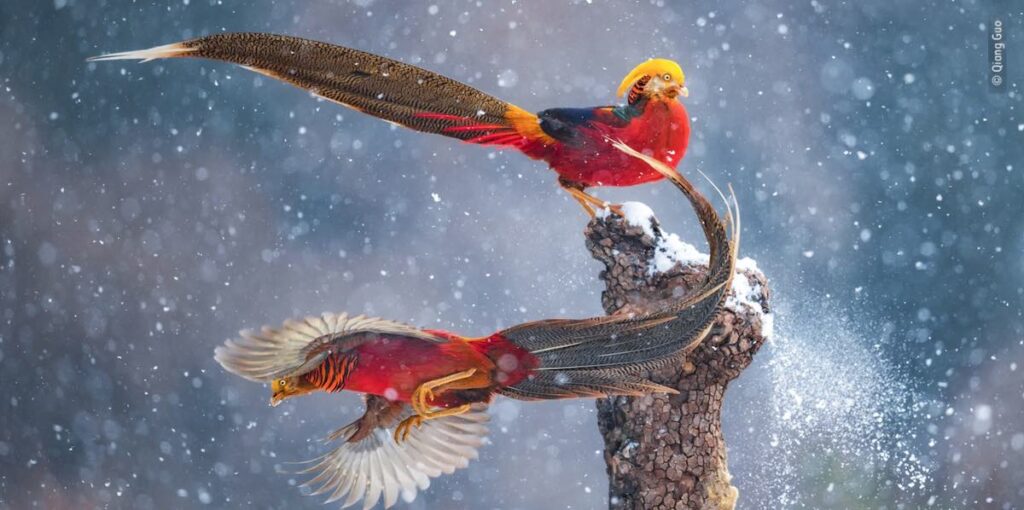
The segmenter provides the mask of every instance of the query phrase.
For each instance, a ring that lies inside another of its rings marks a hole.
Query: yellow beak
[[[681,86],[673,83],[673,84],[666,86],[663,92],[663,94],[669,98],[675,99],[677,96],[688,97],[688,90],[685,86]]]

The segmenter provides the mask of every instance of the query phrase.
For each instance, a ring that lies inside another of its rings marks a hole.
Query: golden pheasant
[[[643,316],[616,315],[579,320],[561,319],[530,322],[475,339],[437,330],[424,330],[381,319],[330,314],[286,322],[279,328],[246,333],[216,349],[215,358],[227,371],[251,380],[272,384],[271,404],[315,391],[334,392],[348,390],[365,394],[366,412],[361,418],[328,436],[344,442],[308,467],[316,494],[329,494],[328,502],[342,500],[345,507],[362,500],[364,510],[382,501],[387,509],[402,495],[408,501],[429,485],[429,479],[465,466],[474,458],[486,432],[486,407],[496,394],[524,400],[582,398],[675,391],[638,375],[677,358],[698,345],[708,332],[731,285],[739,237],[738,207],[734,217],[729,203],[732,238],[711,204],[669,166],[617,142],[613,145],[665,175],[688,197],[699,217],[710,246],[709,271],[705,281],[671,307]]]
[[[616,139],[674,168],[684,156],[690,133],[688,114],[677,96],[688,96],[684,74],[678,63],[664,59],[649,59],[629,72],[618,87],[618,97],[626,95],[625,105],[578,108],[552,108],[535,114],[484,93],[465,84],[418,67],[354,49],[294,37],[260,33],[228,33],[209,36],[143,50],[102,55],[89,60],[152,59],[188,57],[227,61],[307,90],[320,97],[414,130],[448,136],[471,143],[517,149],[530,158],[544,160],[559,176],[559,183],[591,214],[605,203],[583,191],[594,186],[628,186],[659,180],[663,176],[642,162],[613,149],[607,139]]]

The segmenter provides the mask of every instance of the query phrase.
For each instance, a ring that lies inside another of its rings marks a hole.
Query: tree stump
[[[706,340],[685,358],[646,375],[655,382],[678,389],[679,395],[655,395],[601,399],[597,402],[599,427],[605,442],[605,458],[609,480],[609,507],[613,509],[645,510],[656,509],[733,509],[739,496],[727,468],[726,447],[721,428],[721,410],[727,384],[741,374],[772,330],[767,281],[751,259],[743,259],[738,265],[730,296]],[[703,279],[708,267],[697,263],[677,263],[670,269],[659,273],[653,269],[653,258],[666,236],[652,215],[649,225],[636,225],[615,215],[592,220],[585,232],[588,250],[606,266],[599,276],[607,284],[601,300],[607,314],[651,312],[681,297]]]

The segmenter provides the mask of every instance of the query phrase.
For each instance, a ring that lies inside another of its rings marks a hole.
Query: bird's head
[[[270,401],[270,406],[278,406],[284,399],[309,393],[317,388],[300,376],[289,376],[281,378],[275,379],[271,382],[272,395]]]
[[[688,97],[688,90],[685,85],[685,76],[679,64],[671,60],[665,59],[650,59],[634,68],[623,80],[618,89],[617,94],[620,98],[629,90],[628,102],[632,103],[641,97],[655,98],[662,97],[673,99],[680,95]]]

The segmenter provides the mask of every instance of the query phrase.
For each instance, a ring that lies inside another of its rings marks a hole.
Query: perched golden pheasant
[[[709,271],[703,283],[671,307],[643,316],[616,315],[579,320],[561,319],[530,322],[474,339],[443,331],[420,329],[381,319],[330,314],[286,322],[279,328],[246,333],[216,349],[215,358],[227,371],[251,380],[272,384],[271,404],[316,391],[353,391],[365,394],[366,412],[361,418],[328,436],[344,442],[308,467],[316,494],[329,494],[328,502],[342,500],[345,507],[362,500],[364,510],[382,500],[387,509],[402,495],[409,501],[435,477],[462,467],[475,457],[486,433],[486,407],[495,395],[531,400],[637,395],[650,392],[676,392],[638,375],[663,364],[679,361],[679,356],[697,346],[709,330],[730,288],[739,240],[739,217],[728,203],[732,235],[709,202],[670,167],[617,142],[613,145],[667,176],[688,197],[700,219],[710,247]]]
[[[267,76],[287,82],[342,105],[414,130],[444,135],[471,143],[518,149],[530,158],[544,160],[559,174],[559,183],[591,214],[605,203],[583,191],[595,186],[628,186],[659,180],[662,174],[612,148],[607,139],[616,139],[675,168],[687,149],[690,131],[688,115],[678,98],[688,96],[684,73],[676,62],[664,59],[649,59],[629,72],[618,87],[618,96],[627,95],[623,105],[576,108],[552,108],[535,114],[484,93],[468,85],[412,65],[354,49],[288,36],[259,33],[233,33],[213,35],[148,49],[103,55],[89,60],[152,59],[191,57],[231,62]]]

